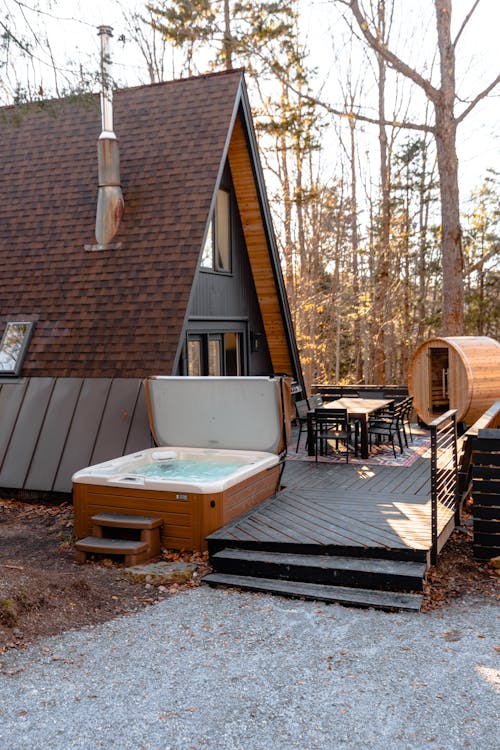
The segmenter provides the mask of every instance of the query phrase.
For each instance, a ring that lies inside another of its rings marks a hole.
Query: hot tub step
[[[94,525],[118,528],[139,529],[152,529],[161,526],[163,522],[161,518],[146,516],[139,516],[115,513],[102,513],[92,516],[92,521]]]
[[[76,542],[77,560],[84,561],[86,552],[103,552],[109,554],[120,554],[125,555],[125,562],[128,566],[144,562],[158,556],[161,552],[160,528],[163,524],[163,519],[152,516],[142,516],[123,513],[104,512],[91,516],[93,535],[90,539],[99,541],[99,549],[92,549],[84,550],[81,542]],[[143,545],[135,552],[127,552],[126,544]],[[110,549],[103,549],[101,545],[110,543]],[[121,542],[123,551],[117,551]],[[117,534],[122,535],[124,539],[116,538]],[[132,554],[137,558],[134,562],[131,558]],[[88,542],[89,537],[81,541]]]
[[[119,555],[124,556],[126,566],[139,564],[149,559],[147,541],[137,540],[127,540],[111,538],[93,537],[87,537],[75,543],[76,556],[78,562],[85,562],[88,554],[95,553],[109,555]]]

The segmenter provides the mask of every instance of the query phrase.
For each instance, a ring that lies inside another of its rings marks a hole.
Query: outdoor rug
[[[413,443],[408,436],[409,447],[404,446],[404,453],[401,454],[396,444],[396,459],[391,445],[372,446],[369,458],[366,459],[349,454],[349,464],[368,466],[373,465],[405,467],[412,466],[420,456],[430,455],[430,434],[412,426]],[[315,456],[308,456],[305,445],[306,438],[303,434],[298,453],[295,452],[296,441],[291,440],[287,456],[287,461],[294,461],[315,462]],[[327,457],[318,455],[318,463],[346,463],[344,448],[338,453],[333,452],[329,449]]]

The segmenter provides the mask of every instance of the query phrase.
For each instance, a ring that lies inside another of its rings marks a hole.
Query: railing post
[[[434,565],[437,563],[437,542],[438,538],[437,525],[437,424],[430,424],[431,438],[431,564]]]
[[[458,470],[458,450],[457,439],[458,441],[457,429],[456,412],[453,416],[453,424],[454,432],[453,445],[454,479],[455,488],[454,493],[455,515],[455,526],[460,525],[460,492]]]

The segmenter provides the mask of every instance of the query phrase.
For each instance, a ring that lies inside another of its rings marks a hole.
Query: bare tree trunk
[[[429,201],[426,201],[426,185],[427,145],[424,141],[423,149],[419,191],[419,200],[418,223],[419,236],[418,253],[418,319],[416,341],[415,343],[420,343],[424,337],[424,321],[427,313],[426,306],[426,257],[427,235],[429,208]]]
[[[230,70],[233,68],[232,59],[232,40],[230,18],[230,13],[229,0],[224,0],[224,25],[223,48],[223,52],[224,66],[226,70]]]
[[[387,135],[385,125],[385,97],[386,63],[381,55],[377,53],[378,71],[378,98],[380,165],[380,175],[381,195],[380,236],[377,257],[376,284],[376,292],[374,308],[374,314],[376,326],[376,384],[384,384],[386,377],[386,356],[385,335],[387,299],[389,290],[389,274],[390,212],[388,145]],[[377,11],[378,15],[378,31],[380,38],[385,39],[385,0],[379,0]]]
[[[456,46],[461,35],[479,4],[479,0],[475,0],[452,42],[450,30],[451,24],[452,0],[434,0],[439,49],[441,82],[438,88],[388,48],[385,40],[370,24],[360,7],[359,0],[336,0],[349,6],[357,22],[359,29],[370,47],[398,72],[412,81],[423,90],[428,100],[432,102],[435,112],[435,127],[412,123],[405,123],[405,127],[433,132],[436,142],[440,187],[442,226],[441,246],[443,281],[442,329],[445,334],[454,335],[463,333],[464,317],[463,262],[459,208],[458,173],[456,145],[456,128],[470,113],[500,82],[500,73],[471,100],[457,117],[454,112],[454,104],[457,97],[455,77]]]
[[[354,307],[354,316],[355,376],[356,382],[362,382],[363,376],[363,355],[360,316],[360,289],[358,259],[358,249],[359,241],[358,232],[357,197],[356,156],[356,147],[355,130],[356,124],[354,119],[349,119],[350,133],[350,156],[351,178],[351,232],[352,254],[353,287]]]
[[[459,209],[458,164],[456,148],[456,138],[457,122],[454,115],[455,85],[455,50],[451,38],[451,0],[435,0],[441,75],[441,85],[438,101],[435,105],[435,133],[440,184],[441,204],[442,255],[443,285],[443,316],[442,327],[444,335],[459,335],[463,333],[464,319],[463,261],[462,242]]]

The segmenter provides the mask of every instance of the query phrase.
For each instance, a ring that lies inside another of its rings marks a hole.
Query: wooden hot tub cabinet
[[[74,519],[74,531],[77,538],[89,536],[92,530],[91,517],[97,513],[110,512],[152,516],[162,518],[161,543],[165,549],[207,550],[205,537],[273,495],[276,491],[281,467],[277,465],[245,480],[222,492],[201,494],[116,487],[104,485],[77,483],[73,487]]]
[[[408,379],[409,393],[414,396],[414,407],[420,419],[427,424],[449,409],[457,409],[457,421],[472,425],[500,396],[500,344],[492,338],[481,336],[446,337],[429,339],[417,348],[410,363]]]

